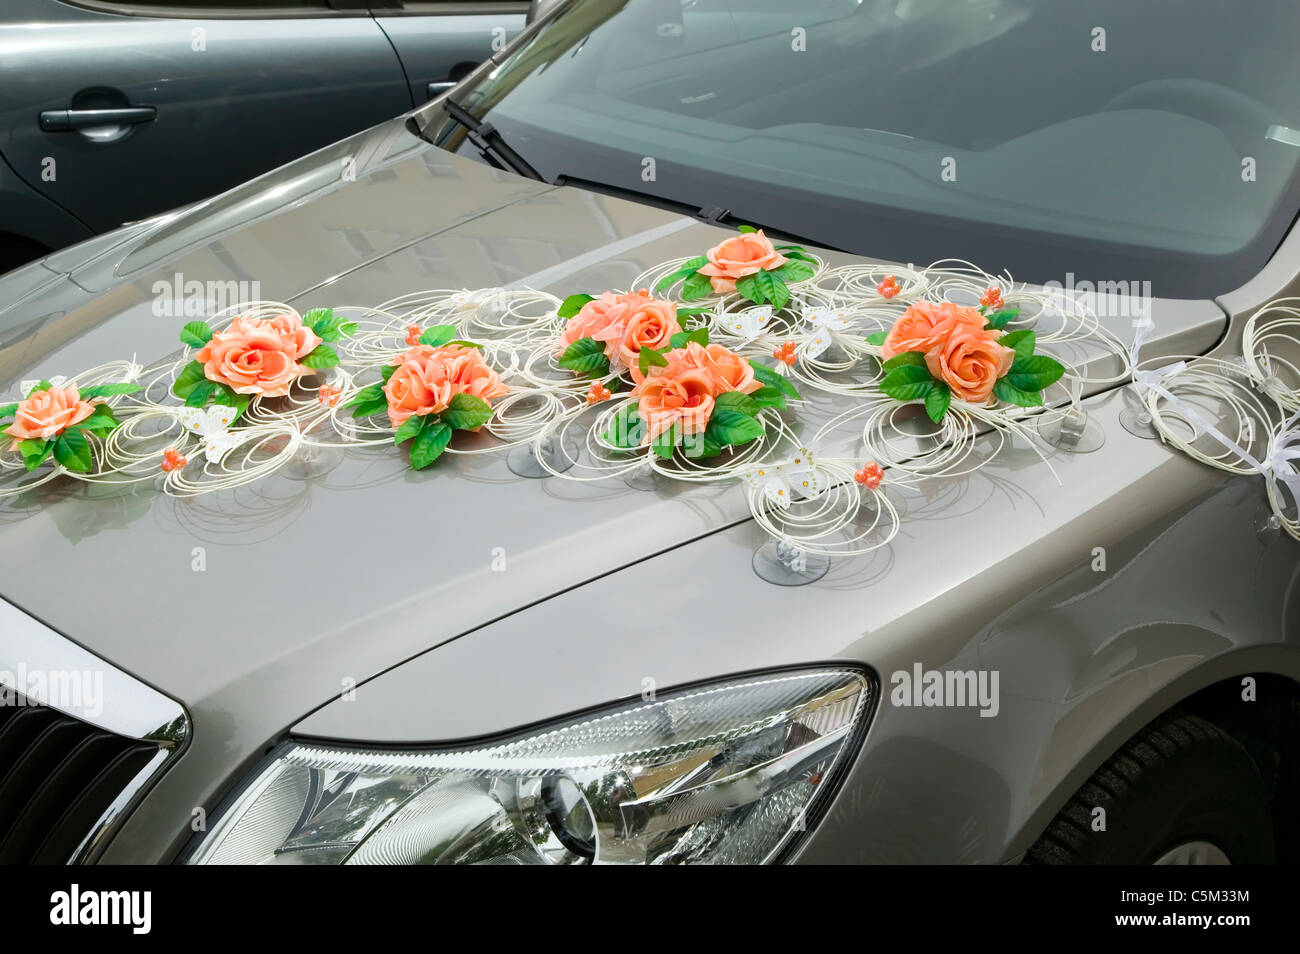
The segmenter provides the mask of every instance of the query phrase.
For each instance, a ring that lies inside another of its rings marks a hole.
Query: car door
[[[412,107],[412,101],[399,59],[362,0],[80,0],[74,6],[56,0],[6,0],[0,15],[0,152],[18,176],[98,232],[207,197]]]
[[[406,72],[414,102],[421,103],[449,89],[481,63],[500,50],[524,28],[529,4],[524,0],[371,0],[373,14],[399,54]]]

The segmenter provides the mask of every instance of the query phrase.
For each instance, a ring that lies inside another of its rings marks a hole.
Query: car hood
[[[327,456],[308,467],[289,467],[248,487],[187,499],[165,496],[152,486],[129,490],[57,480],[0,508],[1,595],[58,631],[192,706],[230,713],[235,699],[264,699],[261,722],[273,731],[376,673],[513,612],[655,556],[749,518],[746,501],[737,486],[667,486],[649,494],[613,480],[595,484],[519,479],[508,470],[504,454],[445,460],[425,473],[412,473],[399,453],[369,449]],[[429,288],[532,287],[558,293],[628,286],[650,266],[713,246],[724,232],[693,219],[608,196],[524,180],[430,147],[396,120],[314,154],[213,200],[65,251],[1,281],[15,291],[0,316],[0,390],[12,394],[19,379],[80,372],[107,360],[133,356],[146,364],[176,350],[178,327],[194,315],[159,316],[156,302],[191,283],[228,282],[304,309],[320,305],[374,305],[402,294]],[[1213,313],[1173,346],[1207,347],[1221,331],[1221,313]],[[626,613],[646,612],[666,594],[628,595]]]

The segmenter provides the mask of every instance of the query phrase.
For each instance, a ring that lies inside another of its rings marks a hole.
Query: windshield
[[[700,210],[716,210],[808,241],[881,259],[922,264],[954,256],[1029,281],[1150,280],[1153,294],[1176,298],[1209,297],[1239,286],[1260,268],[1280,242],[1299,205],[1300,3],[1247,0],[1096,0],[1087,4],[1049,0],[584,0],[573,5],[460,99],[549,180],[597,184]],[[461,127],[448,123],[433,134],[435,141],[474,156]]]

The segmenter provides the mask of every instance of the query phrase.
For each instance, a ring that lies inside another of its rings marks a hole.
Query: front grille
[[[159,752],[159,744],[126,738],[44,706],[28,703],[22,696],[12,692],[0,707],[0,864],[62,864],[68,862],[114,804]]]

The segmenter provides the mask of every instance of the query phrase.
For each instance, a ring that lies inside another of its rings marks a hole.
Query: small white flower
[[[205,409],[188,407],[183,407],[178,410],[179,419],[186,429],[204,439],[204,451],[208,461],[219,462],[239,442],[238,438],[230,434],[229,427],[235,416],[235,408],[224,405],[211,405]]]
[[[793,500],[804,499],[815,496],[828,486],[828,480],[824,472],[816,466],[813,452],[807,448],[800,448],[792,459],[778,464],[764,465],[744,474],[743,479],[751,486],[761,490],[768,501],[782,509],[788,509]]]
[[[728,332],[745,341],[751,340],[761,334],[773,316],[773,310],[771,306],[757,306],[735,314],[730,314],[726,316],[723,323]]]

